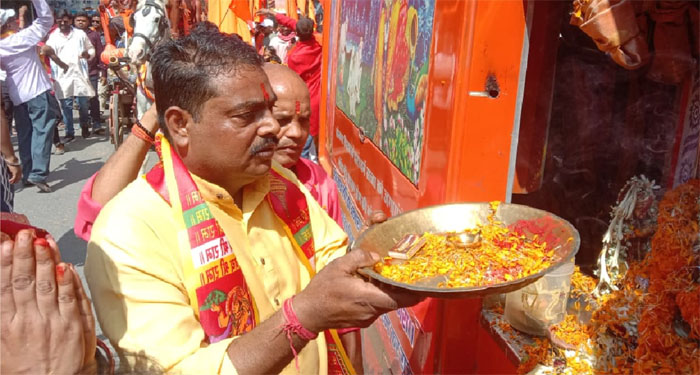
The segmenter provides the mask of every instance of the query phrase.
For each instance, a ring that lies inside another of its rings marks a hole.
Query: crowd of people
[[[22,174],[12,174],[12,183],[20,181],[26,186],[35,186],[43,192],[52,192],[48,179],[53,144],[55,154],[64,154],[65,145],[75,139],[73,108],[77,105],[79,112],[79,122],[82,138],[88,138],[91,134],[104,135],[98,92],[98,82],[105,83],[106,69],[98,57],[104,47],[98,17],[91,17],[83,11],[76,15],[64,10],[55,17],[46,2],[34,2],[37,18],[29,25],[24,27],[27,7],[20,8],[17,16],[13,10],[2,10],[2,39],[0,43],[0,66],[3,97],[2,113],[3,135],[13,123],[17,136],[19,159],[15,158],[9,142],[3,147],[2,152],[6,164],[11,167],[21,166]],[[2,192],[11,206],[12,184],[8,184]],[[66,132],[62,140],[59,136],[59,123],[63,123]],[[7,178],[6,169],[2,167],[2,172]]]
[[[150,58],[155,103],[133,127],[130,135],[99,171],[86,182],[79,198],[74,233],[88,242],[85,273],[99,324],[119,356],[120,373],[169,372],[210,374],[257,373],[352,373],[362,368],[359,328],[368,326],[383,313],[419,302],[419,298],[401,291],[385,289],[357,276],[357,269],[377,263],[379,255],[359,249],[348,250],[348,237],[343,231],[336,185],[323,169],[311,160],[318,144],[320,85],[322,49],[311,18],[294,19],[268,9],[258,13],[265,18],[254,31],[253,46],[236,36],[220,32],[215,24],[202,22],[180,38],[166,40],[157,45]],[[32,226],[20,215],[3,213],[1,228],[2,352],[2,373],[109,373],[111,362],[99,360],[92,307],[74,268],[60,260],[60,250],[49,234]],[[88,14],[59,13],[56,30],[46,0],[32,0],[39,17],[29,26],[0,40],[0,50],[20,141],[21,169],[9,143],[8,119],[3,113],[3,169],[9,181],[46,185],[51,146],[61,111],[68,140],[74,102],[78,103],[82,136],[89,136],[90,117],[93,133],[102,129],[101,122],[89,115],[103,70],[99,63],[91,64],[99,54],[98,35],[90,33]],[[143,177],[138,175],[145,156],[154,145],[161,161]],[[43,54],[51,60],[51,79],[42,65],[37,45],[44,39]],[[53,340],[27,343],[29,329],[40,331]],[[27,360],[22,348],[31,347],[39,359]],[[386,220],[383,214],[376,214],[368,225]]]

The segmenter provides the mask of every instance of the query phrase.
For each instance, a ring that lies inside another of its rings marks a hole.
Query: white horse
[[[134,31],[132,39],[127,50],[127,55],[139,76],[136,98],[137,102],[137,115],[140,119],[143,115],[153,103],[152,90],[153,87],[150,67],[148,63],[148,60],[156,45],[164,40],[170,39],[171,36],[170,25],[165,8],[165,2],[162,0],[139,0],[136,9],[131,17],[131,22]]]

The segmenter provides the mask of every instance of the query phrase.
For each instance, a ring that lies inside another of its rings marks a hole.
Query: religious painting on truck
[[[426,100],[428,85],[429,57],[432,38],[434,11],[434,0],[343,0],[340,13],[340,34],[338,40],[338,48],[336,84],[336,104],[345,114],[388,158],[413,184],[418,183],[422,155]]]

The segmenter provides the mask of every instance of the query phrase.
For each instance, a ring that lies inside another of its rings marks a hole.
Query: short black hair
[[[120,36],[124,33],[126,29],[125,29],[123,17],[113,17],[108,21],[108,25],[111,30],[112,28],[113,32],[115,32]]]
[[[73,19],[73,15],[72,14],[69,10],[65,9],[62,9],[57,17],[57,19],[61,19],[66,17],[71,19],[71,20]]]
[[[190,34],[183,38],[165,41],[156,48],[151,58],[154,93],[161,130],[169,139],[169,135],[164,119],[165,110],[173,106],[177,106],[189,112],[198,122],[202,104],[217,95],[217,88],[214,83],[217,76],[225,74],[234,74],[244,68],[262,68],[262,59],[251,45],[244,42],[238,37],[220,32],[215,24],[205,21],[197,24]]]
[[[268,46],[263,48],[264,51],[268,51],[271,53],[270,54],[269,58],[264,56],[263,55],[263,60],[266,62],[275,62],[279,64],[283,63],[282,62],[280,57],[279,57],[275,48],[270,46]]]
[[[300,17],[296,24],[296,28],[295,32],[300,40],[307,40],[313,38],[314,22],[310,18],[306,17]]]
[[[88,18],[86,19],[90,20],[90,18],[87,13],[88,12],[83,11],[79,11],[74,17],[74,18],[81,17]]]

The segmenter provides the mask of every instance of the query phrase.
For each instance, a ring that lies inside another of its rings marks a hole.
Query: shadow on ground
[[[99,170],[105,163],[99,158],[95,158],[83,161],[79,161],[74,158],[71,158],[60,165],[50,172],[49,177],[49,182],[53,190],[55,191],[77,182],[83,182]]]
[[[108,141],[108,138],[104,135],[93,135],[86,139],[80,137],[76,137],[75,140],[65,145],[66,154],[67,153],[80,151],[96,143]]]
[[[75,266],[84,266],[86,255],[86,251],[87,243],[83,240],[77,237],[73,231],[73,228],[60,237],[57,242],[61,254],[61,258],[63,262],[71,263]]]

